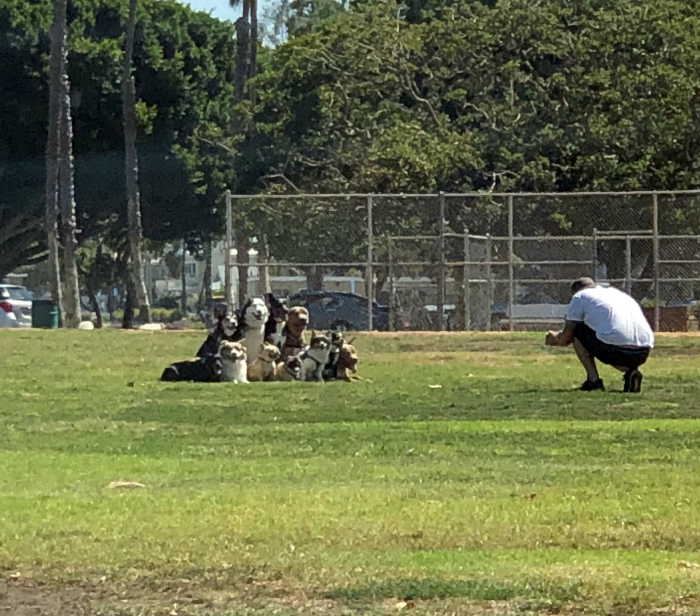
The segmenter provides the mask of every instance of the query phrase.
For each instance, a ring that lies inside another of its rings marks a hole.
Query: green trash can
[[[32,305],[32,327],[34,328],[57,329],[59,324],[59,313],[57,305],[51,300],[33,300]]]

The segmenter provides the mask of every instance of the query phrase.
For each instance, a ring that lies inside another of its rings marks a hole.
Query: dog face
[[[229,337],[233,336],[238,326],[238,318],[234,315],[229,315],[224,317],[221,323],[223,330],[224,336]]]
[[[254,298],[256,299],[249,300],[243,310],[243,313],[246,325],[253,327],[264,325],[267,321],[269,317],[269,311],[265,302],[262,298]]]
[[[225,341],[221,343],[219,354],[220,353],[222,359],[233,362],[234,363],[238,361],[246,361],[247,355],[245,347],[241,344],[237,342],[231,342]]]
[[[277,298],[271,293],[265,294],[265,300],[269,309],[270,314],[276,323],[282,323],[286,322],[289,310],[287,300],[283,298]]]
[[[307,309],[302,307],[294,307],[289,310],[286,323],[289,330],[294,334],[298,336],[305,330],[309,322],[309,313]]]
[[[358,358],[357,353],[355,347],[349,344],[345,344],[340,350],[339,365],[352,371],[355,371],[358,362]]]
[[[277,360],[280,356],[280,352],[278,348],[273,344],[265,342],[266,343],[261,344],[259,357],[264,361],[273,362]]]
[[[331,346],[337,349],[341,348],[345,342],[343,332],[332,330],[334,331],[329,332]]]
[[[302,363],[301,359],[297,356],[289,356],[285,362],[285,371],[296,380],[300,380],[302,371]]]
[[[213,307],[213,318],[208,315],[204,318],[208,334],[212,335],[218,332],[227,337],[232,337],[238,325],[238,320],[236,314],[228,315],[226,304],[218,304]]]
[[[315,350],[324,351],[330,348],[331,344],[331,340],[327,334],[323,333],[318,333],[312,330],[312,334],[309,346],[310,350]]]

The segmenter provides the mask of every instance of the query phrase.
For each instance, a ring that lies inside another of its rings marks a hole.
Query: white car
[[[25,287],[17,285],[8,285],[2,284],[0,287],[0,328],[27,327],[31,327],[32,319],[32,295]]]

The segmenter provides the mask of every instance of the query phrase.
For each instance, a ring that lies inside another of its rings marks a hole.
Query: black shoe
[[[624,393],[640,393],[642,384],[643,376],[637,369],[630,369],[624,376]]]
[[[593,381],[587,380],[580,386],[580,391],[605,391],[605,387],[602,379],[598,379],[597,381]]]

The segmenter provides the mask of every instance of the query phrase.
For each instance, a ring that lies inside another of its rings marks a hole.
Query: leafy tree
[[[210,236],[222,228],[218,199],[226,184],[226,161],[211,156],[199,161],[199,135],[207,137],[212,127],[226,126],[230,119],[234,46],[232,26],[173,1],[143,0],[141,20],[135,34],[134,67],[138,96],[136,108],[141,169],[140,181],[144,236],[161,241],[188,236]],[[76,198],[81,242],[90,238],[104,221],[126,228],[123,128],[121,122],[120,80],[122,69],[123,23],[127,16],[127,4],[121,0],[75,0],[68,3],[68,45],[74,137]],[[29,4],[20,0],[8,0],[0,5],[0,31],[4,43],[0,72],[0,199],[4,220],[18,220],[22,225],[41,226],[43,217],[39,210],[47,132],[49,31],[52,4],[47,0]],[[28,233],[19,236],[8,259],[2,261],[1,275],[46,250],[45,244]]]

